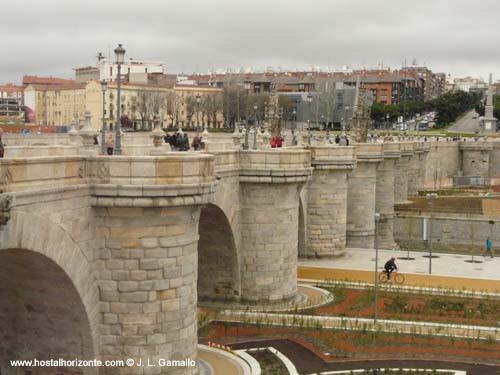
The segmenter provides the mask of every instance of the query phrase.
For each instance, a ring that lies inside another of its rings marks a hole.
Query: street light
[[[380,221],[380,213],[375,213],[375,218],[374,216],[375,224],[375,252],[376,250],[375,258],[375,262],[374,283],[374,323],[377,323],[378,313],[378,251],[378,224]]]
[[[200,118],[199,120],[200,111],[199,107],[200,107],[201,98],[200,94],[198,94],[196,95],[197,111],[197,122],[196,131],[197,137],[199,134],[199,126]]]
[[[295,134],[297,124],[296,121],[296,117],[297,111],[295,107],[294,107],[292,111],[294,122],[294,126],[292,132],[292,137],[293,135],[292,141],[292,145],[295,146],[299,143],[297,141],[296,132]]]
[[[311,140],[312,136],[310,128],[310,120],[307,120],[308,136],[308,144],[310,147],[311,143]]]
[[[115,128],[115,146],[114,155],[121,155],[121,95],[120,91],[121,77],[121,66],[124,62],[125,50],[122,46],[122,44],[118,44],[118,47],[114,49],[115,57],[116,55],[117,73],[117,120]]]
[[[344,122],[342,123],[343,129],[342,127],[342,132],[345,136],[347,124],[347,118],[350,107],[349,106],[345,106],[344,111]]]
[[[433,201],[437,199],[438,197],[439,196],[435,193],[429,193],[431,194],[426,194],[426,199],[428,200],[429,204],[429,226],[428,230],[429,256],[429,274],[433,273],[432,272],[432,257],[433,259],[432,250],[432,215]]]
[[[107,82],[104,80],[101,81],[102,97],[102,116],[101,137],[101,151],[103,155],[104,155],[106,151],[105,142],[105,96],[107,89]]]
[[[253,144],[252,148],[253,150],[257,150],[257,132],[258,114],[257,110],[258,108],[257,104],[254,104],[253,108],[254,110],[254,118],[255,116],[254,123],[254,129],[253,140]]]

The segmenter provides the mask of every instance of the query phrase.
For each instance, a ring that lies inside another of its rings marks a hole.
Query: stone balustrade
[[[229,173],[233,173],[239,170],[239,151],[218,151],[210,153],[214,155],[215,161],[215,173],[218,175],[224,175]]]
[[[305,182],[312,172],[310,157],[310,152],[300,148],[284,148],[280,149],[272,149],[253,151],[240,151],[240,181],[245,182],[263,182],[271,183],[275,182],[279,183],[286,182]]]

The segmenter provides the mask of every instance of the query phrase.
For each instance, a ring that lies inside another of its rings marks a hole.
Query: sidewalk
[[[486,290],[492,292],[500,292],[500,257],[492,258],[477,257],[473,258],[483,263],[467,263],[472,257],[464,255],[435,253],[439,258],[432,258],[432,275],[428,275],[429,267],[429,258],[422,257],[428,253],[418,252],[410,252],[410,256],[416,260],[409,260],[397,259],[396,263],[401,273],[405,274],[406,278],[405,285],[412,285],[461,289]],[[374,278],[373,272],[375,264],[375,249],[359,249],[349,248],[345,257],[330,260],[314,259],[305,259],[299,261],[298,277],[308,279],[333,279],[340,280],[347,279],[355,281],[373,282]],[[407,256],[407,251],[379,250],[379,272],[383,267],[386,261],[392,256],[398,258]]]

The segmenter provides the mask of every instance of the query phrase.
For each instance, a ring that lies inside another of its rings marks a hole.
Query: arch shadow
[[[298,226],[298,258],[302,258],[307,256],[306,241],[306,228],[305,213],[305,209],[303,205],[302,197],[299,197],[299,203]]]
[[[233,233],[231,226],[224,212],[217,205],[209,204],[202,208],[200,216],[199,225],[198,260],[198,298],[202,301],[238,301],[240,298],[240,263]]]
[[[98,284],[90,263],[81,249],[61,227],[41,216],[29,212],[13,211],[10,220],[0,233],[0,262],[2,269],[0,276],[0,363],[12,359],[77,358],[88,359],[99,358],[98,337],[98,326],[100,321]],[[84,368],[83,373],[98,373],[96,368]]]

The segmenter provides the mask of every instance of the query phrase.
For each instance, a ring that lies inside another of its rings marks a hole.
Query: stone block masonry
[[[104,358],[113,359],[127,357],[145,360],[156,361],[161,358],[167,358],[172,360],[195,359],[197,347],[196,333],[197,279],[198,258],[197,257],[199,206],[181,206],[177,207],[149,208],[131,207],[108,208],[99,210],[99,219],[107,230],[102,256],[99,261],[101,301],[104,314],[101,329],[101,352]],[[176,369],[182,374],[195,373],[195,369]],[[175,369],[169,369],[169,373],[175,373]]]
[[[301,256],[308,257],[327,257],[340,256],[345,252],[346,241],[348,174],[355,166],[354,147],[318,146],[312,148],[312,164],[314,168],[312,179],[308,182],[307,197],[307,247]]]
[[[240,172],[240,196],[241,260],[241,300],[253,302],[276,302],[293,298],[297,292],[298,227],[299,201],[300,191],[312,171],[310,167],[310,153],[302,150],[271,150],[267,151],[243,153],[243,168]]]
[[[374,219],[375,215],[376,189],[377,171],[377,164],[383,160],[383,144],[358,144],[356,152],[357,164],[356,169],[350,174],[349,179],[347,202],[347,247],[369,248],[373,248],[374,244],[375,227],[375,223]]]
[[[377,165],[376,194],[376,202],[375,209],[380,215],[380,221],[377,225],[379,246],[380,248],[391,249],[397,246],[393,238],[394,215],[394,195],[395,165],[396,162],[401,156],[399,143],[388,143],[383,145],[383,150],[384,160]]]

